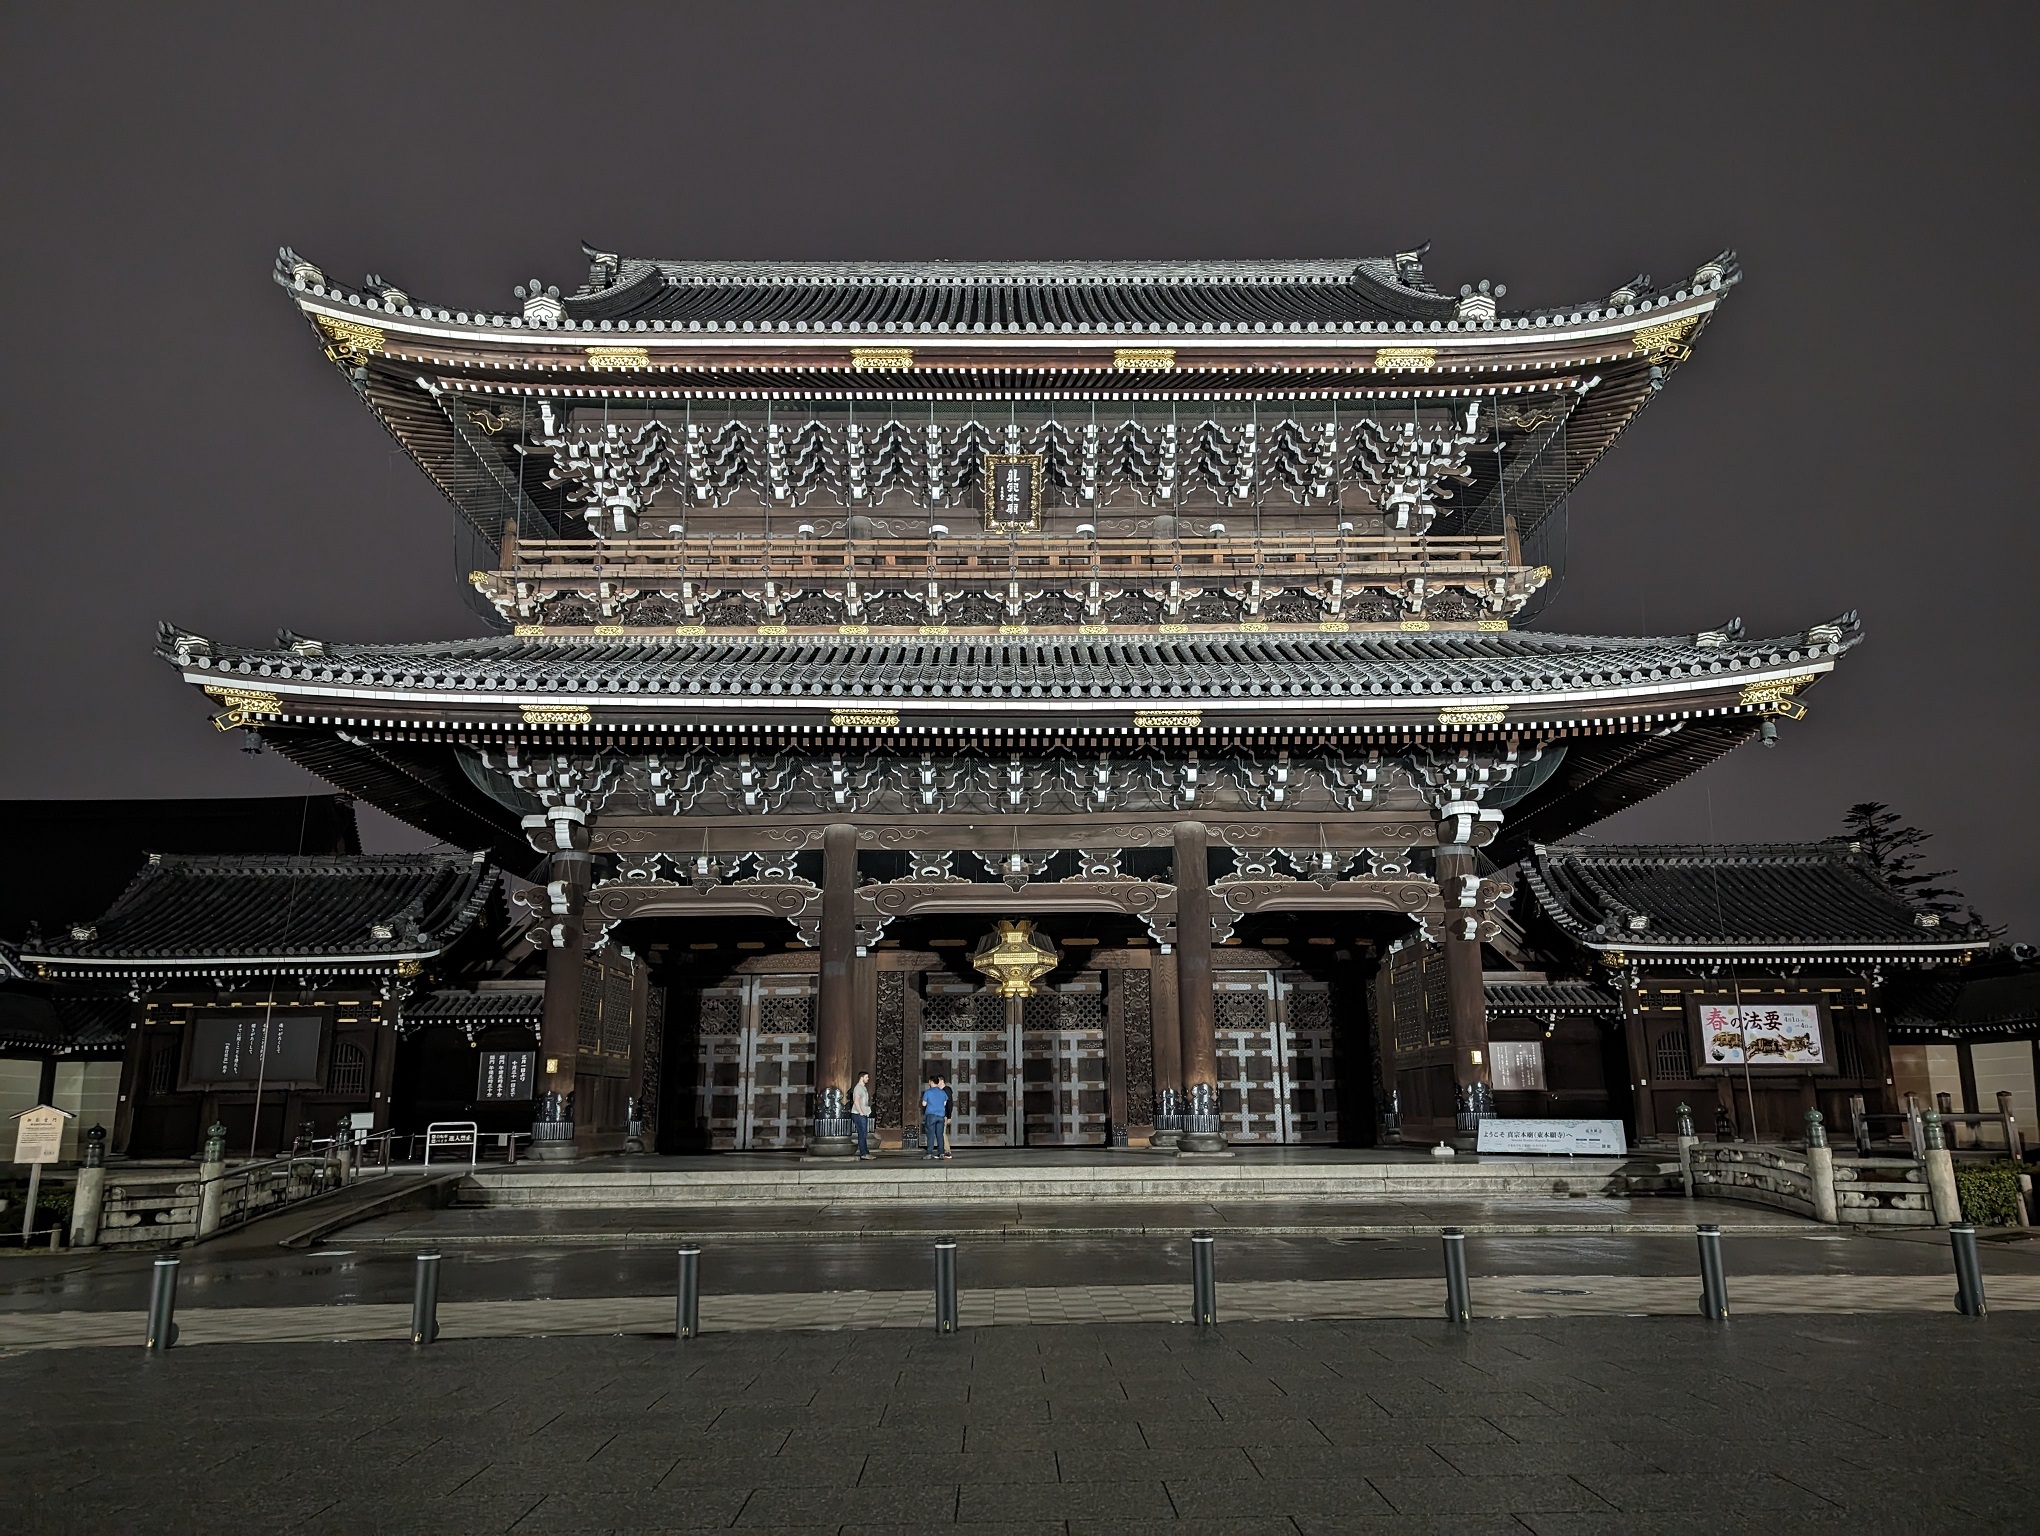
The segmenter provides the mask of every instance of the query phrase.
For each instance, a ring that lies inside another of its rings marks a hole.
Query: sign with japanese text
[[[1038,527],[1043,493],[1043,456],[1038,454],[986,454],[984,461],[985,516],[988,526],[995,528]]]
[[[1827,1065],[1817,1005],[1808,1004],[1730,1005],[1703,1003],[1698,1010],[1703,1059],[1711,1067],[1758,1066],[1817,1068]]]
[[[1625,1128],[1620,1120],[1522,1119],[1488,1116],[1479,1121],[1476,1149],[1478,1153],[1518,1153],[1608,1156],[1624,1156],[1627,1152]]]
[[[534,1083],[535,1051],[481,1051],[477,1098],[482,1101],[528,1101],[532,1098]]]
[[[17,1115],[17,1137],[13,1161],[17,1164],[46,1164],[60,1161],[65,1123],[73,1117],[70,1111],[44,1104]]]

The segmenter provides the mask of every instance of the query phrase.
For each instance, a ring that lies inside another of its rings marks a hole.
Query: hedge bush
[[[2006,1161],[1988,1163],[1957,1163],[1954,1172],[1961,1212],[1964,1220],[1980,1226],[2014,1226],[2018,1224],[2019,1176],[2027,1171],[2022,1164]]]

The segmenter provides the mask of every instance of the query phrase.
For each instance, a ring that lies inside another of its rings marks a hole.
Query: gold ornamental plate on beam
[[[1043,498],[1045,455],[1033,453],[1015,454],[987,453],[983,461],[984,516],[987,528],[995,530],[1035,529],[1039,528]]]

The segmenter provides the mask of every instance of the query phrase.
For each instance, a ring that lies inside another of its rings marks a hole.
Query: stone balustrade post
[[[1815,1219],[1826,1224],[1839,1224],[1839,1209],[1834,1173],[1833,1153],[1826,1134],[1822,1112],[1816,1109],[1806,1111],[1808,1173]]]
[[[208,1130],[200,1165],[200,1200],[197,1236],[202,1239],[216,1233],[221,1222],[224,1194],[226,1127],[216,1121]]]
[[[103,1126],[95,1125],[86,1133],[82,1167],[79,1171],[72,1206],[69,1240],[71,1247],[89,1247],[98,1245],[105,1195],[106,1168],[104,1164],[107,1133]]]
[[[1959,1198],[1954,1177],[1952,1155],[1946,1145],[1939,1113],[1930,1109],[1922,1115],[1924,1147],[1922,1163],[1937,1225],[1950,1226],[1961,1220]]]
[[[1677,1107],[1677,1142],[1684,1195],[1691,1199],[1694,1195],[1694,1160],[1699,1141],[1695,1128],[1691,1106],[1682,1101]]]

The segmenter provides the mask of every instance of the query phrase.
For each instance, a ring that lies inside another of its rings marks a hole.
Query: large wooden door
[[[1335,1142],[1338,1138],[1333,1022],[1328,987],[1299,971],[1217,971],[1214,1004],[1221,1118],[1228,1139],[1251,1143]]]
[[[1214,1011],[1218,1084],[1222,1127],[1228,1141],[1275,1144],[1287,1140],[1287,1087],[1285,1066],[1276,1045],[1273,971],[1217,971],[1214,976]]]
[[[699,1030],[701,1118],[708,1130],[710,1146],[718,1150],[787,1149],[803,1147],[812,1113],[815,979],[804,976],[744,977],[701,993]]]
[[[1276,985],[1278,1047],[1286,1063],[1287,1103],[1285,1140],[1306,1143],[1335,1143],[1339,1136],[1331,997],[1327,984],[1295,972],[1277,972]]]
[[[1104,1003],[1101,980],[1096,974],[1076,977],[1051,995],[1025,999],[1022,1011],[1023,1096],[1027,1145],[1058,1146],[1103,1145],[1106,1140],[1108,1109]]]
[[[923,1005],[921,1081],[932,1073],[946,1077],[954,1093],[949,1133],[953,1145],[967,1147],[1006,1147],[1020,1144],[1020,1055],[1018,1033],[1009,1023],[1004,998],[962,982],[930,977]]]

